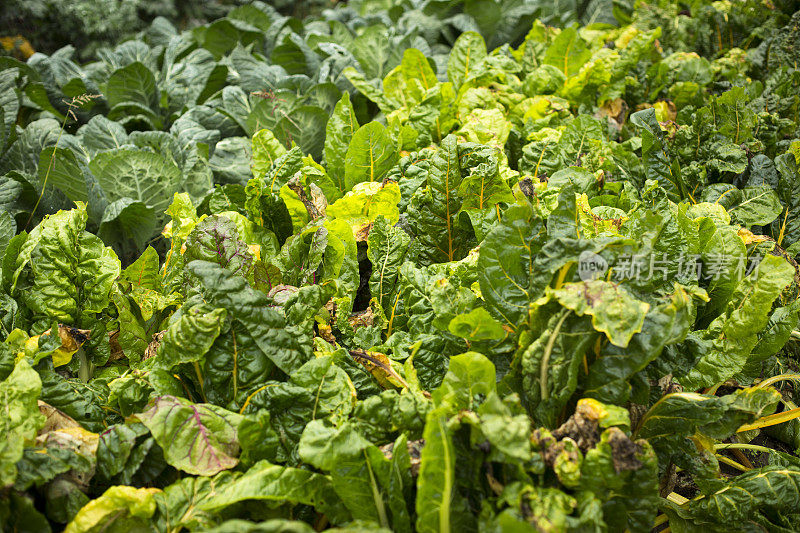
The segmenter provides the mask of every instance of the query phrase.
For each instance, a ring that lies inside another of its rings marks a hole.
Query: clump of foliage
[[[109,46],[147,27],[155,17],[165,17],[180,25],[197,24],[223,16],[234,4],[227,0],[203,0],[199,1],[173,0],[162,0],[155,2],[143,0],[78,0],[69,2],[57,0],[6,0],[0,8],[0,35],[21,35],[31,42],[36,50],[50,53],[66,45],[73,46],[81,59],[91,57],[99,47]]]
[[[95,61],[80,63],[70,47],[23,61],[0,59],[0,524],[12,531],[496,531],[792,531],[800,521],[800,417],[797,368],[800,277],[800,72],[796,63],[800,14],[790,2],[584,2],[561,11],[527,0],[391,1],[347,3],[299,21],[257,1],[188,31],[158,17],[135,38],[98,49]]]

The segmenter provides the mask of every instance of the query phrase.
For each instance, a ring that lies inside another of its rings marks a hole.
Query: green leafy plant
[[[300,20],[258,1],[232,8],[189,30],[157,17],[130,39],[101,45],[91,57],[66,48],[22,62],[4,56],[0,69],[0,430],[0,525],[14,531],[552,531],[792,531],[798,522],[800,418],[798,393],[800,205],[800,74],[795,63],[799,16],[790,2],[576,2],[559,8],[527,0],[392,1],[339,3]]]

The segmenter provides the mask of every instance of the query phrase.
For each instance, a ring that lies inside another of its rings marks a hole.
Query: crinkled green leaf
[[[559,301],[563,307],[573,310],[579,317],[587,314],[592,316],[592,324],[595,329],[605,333],[612,344],[623,348],[627,347],[633,335],[641,331],[650,305],[633,297],[616,284],[600,280],[592,280],[579,283],[568,283],[557,289],[548,290],[549,295]]]
[[[26,442],[32,442],[38,430],[44,425],[45,419],[38,409],[37,400],[41,392],[42,383],[38,375],[24,359],[16,364],[11,374],[0,383],[0,399],[2,399],[3,407],[0,413],[0,425],[6,438],[0,448],[0,485],[6,487],[13,484],[17,475],[16,463],[21,459]]]
[[[695,365],[688,374],[680,378],[681,384],[688,389],[697,389],[720,383],[732,377],[745,367],[758,340],[758,334],[767,325],[773,302],[791,281],[795,271],[783,258],[769,255],[761,261],[759,267],[740,282],[724,312],[710,323],[708,329],[691,332],[687,338],[687,348],[697,352],[700,356]]]
[[[534,290],[534,262],[544,242],[546,229],[542,221],[528,205],[511,206],[504,214],[501,224],[489,233],[481,246],[478,262],[478,279],[483,297],[490,312],[510,328],[516,329],[527,312],[530,302],[539,296]]]
[[[187,267],[203,284],[208,301],[217,308],[226,309],[230,317],[240,322],[249,331],[259,348],[284,372],[288,374],[299,368],[308,357],[306,351],[286,329],[284,317],[277,311],[268,307],[268,301],[266,295],[249,287],[245,279],[215,264],[204,261],[192,261]]]

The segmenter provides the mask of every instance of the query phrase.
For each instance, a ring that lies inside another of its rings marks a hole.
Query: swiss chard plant
[[[800,327],[800,71],[797,66],[800,13],[792,2],[575,2],[563,8],[526,0],[350,2],[300,20],[259,2],[233,8],[223,17],[185,31],[161,17],[133,38],[98,48],[88,61],[69,47],[23,61],[0,57],[0,499],[0,523],[6,531],[128,532],[497,531],[794,531],[800,521]]]

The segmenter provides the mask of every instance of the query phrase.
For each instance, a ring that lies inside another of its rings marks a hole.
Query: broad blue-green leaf
[[[304,153],[309,154],[317,160],[321,160],[324,146],[325,128],[329,115],[327,111],[319,107],[310,105],[305,105],[293,109],[291,113],[282,117],[274,126],[273,131],[278,138],[288,145],[294,143],[301,148]]]
[[[98,154],[88,165],[109,200],[112,201],[127,197],[140,201],[154,209],[157,214],[163,213],[172,201],[173,194],[180,190],[182,178],[181,173],[177,166],[160,154],[128,149],[116,149]]]
[[[136,61],[112,73],[108,80],[104,95],[110,106],[123,105],[131,103],[139,105],[148,110],[154,110],[158,108],[159,98],[159,92],[154,75],[143,63]]]
[[[107,245],[124,245],[130,242],[134,251],[137,252],[142,249],[148,240],[154,235],[158,218],[154,208],[141,201],[134,200],[130,198],[122,198],[106,206],[97,234]]]
[[[84,176],[84,170],[79,164],[73,152],[65,148],[49,147],[42,150],[39,161],[38,170],[39,183],[43,187],[47,185],[57,187],[72,201],[87,201],[88,197],[86,180]]]
[[[209,164],[214,174],[216,183],[245,184],[252,175],[250,164],[252,147],[250,138],[244,137],[229,137],[221,140],[215,145],[213,154],[209,160]]]
[[[10,213],[4,211],[0,211],[0,257],[4,253],[7,246],[11,239],[16,235],[17,225],[15,220]]]
[[[95,115],[84,125],[79,128],[77,134],[82,146],[88,151],[90,156],[93,157],[100,152],[120,148],[129,142],[127,133],[122,125],[108,119],[102,115]]]

